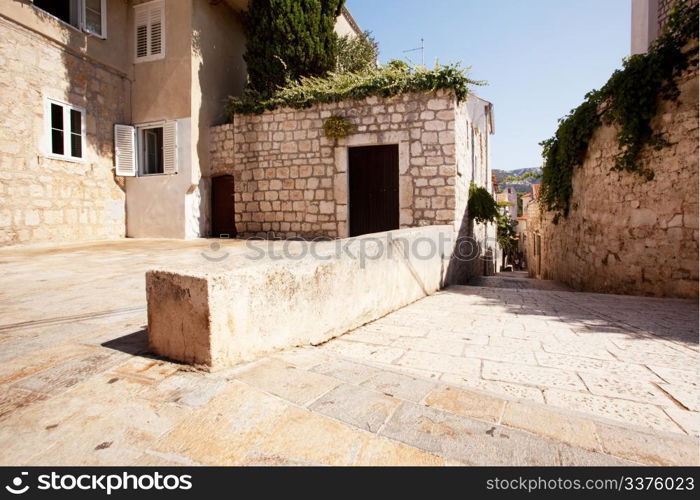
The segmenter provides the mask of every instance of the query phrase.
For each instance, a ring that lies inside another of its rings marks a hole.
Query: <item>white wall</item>
[[[191,118],[177,119],[178,151],[178,173],[174,175],[157,175],[126,178],[127,236],[137,238],[175,238],[180,239],[198,236],[192,226],[199,224],[195,216],[197,212],[200,198],[198,185],[193,185],[191,143]]]
[[[647,51],[651,43],[658,35],[658,0],[632,0],[631,17],[631,55],[639,54]]]

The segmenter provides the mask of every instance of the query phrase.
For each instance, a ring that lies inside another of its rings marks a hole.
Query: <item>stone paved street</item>
[[[190,264],[210,250],[210,242],[128,241],[60,248],[0,249],[0,463],[4,465],[41,465],[324,464],[612,465],[630,463],[669,465],[698,464],[698,310],[696,302],[576,293],[550,283],[529,281],[516,273],[487,279],[474,286],[447,289],[320,346],[291,349],[213,375],[149,356],[145,331],[143,270],[166,263]],[[227,242],[221,251],[240,257],[244,248],[239,242]],[[235,258],[226,265],[240,265],[244,261]]]

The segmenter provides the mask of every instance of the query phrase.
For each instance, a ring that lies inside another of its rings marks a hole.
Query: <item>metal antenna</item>
[[[403,51],[403,53],[407,53],[419,51],[421,52],[421,65],[425,67],[424,52],[425,47],[424,44],[424,40],[425,39],[421,38],[421,46],[417,48]]]

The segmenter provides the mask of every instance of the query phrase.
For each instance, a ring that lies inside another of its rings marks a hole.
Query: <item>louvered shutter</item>
[[[149,46],[151,56],[157,56],[163,54],[163,17],[164,11],[162,3],[151,6],[149,13],[149,29],[150,39]]]
[[[136,59],[148,57],[149,53],[148,46],[149,14],[149,10],[147,5],[135,7],[135,29]]]
[[[162,58],[165,53],[165,17],[164,2],[152,2],[135,6],[135,29],[136,61],[147,61]]]
[[[136,138],[134,126],[116,124],[115,127],[115,152],[116,176],[125,176],[133,177],[137,175],[136,146]]]
[[[177,121],[167,121],[163,127],[163,174],[176,174],[178,170],[177,167],[178,163],[177,144]]]

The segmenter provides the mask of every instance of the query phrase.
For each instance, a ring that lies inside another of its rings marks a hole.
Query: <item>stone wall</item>
[[[211,164],[212,176],[227,174],[234,175],[236,184],[236,223],[240,236],[269,236],[269,232],[281,237],[344,237],[348,235],[347,147],[384,144],[399,144],[400,228],[441,224],[454,224],[462,218],[462,213],[455,215],[456,201],[455,112],[460,109],[451,94],[441,92],[435,95],[408,94],[388,99],[373,97],[362,100],[318,105],[305,110],[282,109],[260,115],[236,115],[233,123],[213,128],[211,134]],[[333,115],[345,115],[357,128],[348,138],[336,141],[325,137],[322,130],[323,120]],[[459,210],[466,208],[466,202],[461,200]],[[465,178],[460,182],[468,187],[469,179]]]
[[[595,134],[582,167],[575,170],[570,214],[554,226],[551,214],[541,214],[536,203],[530,204],[528,226],[528,264],[531,276],[558,280],[578,289],[596,292],[677,297],[698,297],[698,79],[696,71],[681,78],[681,95],[677,102],[662,102],[659,113],[653,122],[654,131],[663,133],[673,146],[657,151],[647,150],[642,157],[655,172],[655,179],[647,182],[634,173],[610,172],[617,149],[616,129],[610,126],[601,127]],[[541,256],[537,255],[535,249],[537,235],[541,241]]]
[[[3,69],[3,77],[0,81],[0,106],[3,111],[0,117],[0,245],[33,242],[102,239],[123,237],[125,232],[124,193],[113,176],[113,123],[129,123],[130,84],[124,75],[94,62],[86,56],[74,53],[58,43],[0,17],[0,65]],[[50,159],[44,155],[42,144],[45,133],[44,101],[46,97],[86,108],[86,161],[72,162]],[[85,36],[73,29],[75,36]]]
[[[679,0],[658,0],[658,34],[663,33],[662,32],[665,27],[673,5]],[[690,6],[698,5],[698,0],[680,0],[686,3]]]

